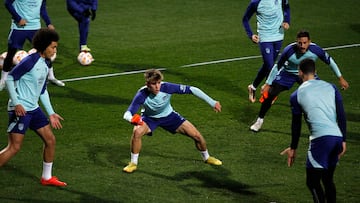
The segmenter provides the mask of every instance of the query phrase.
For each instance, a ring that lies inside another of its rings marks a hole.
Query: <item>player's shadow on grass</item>
[[[113,201],[92,195],[89,193],[79,191],[72,189],[70,185],[66,187],[62,187],[42,186],[40,183],[40,179],[36,176],[27,172],[27,171],[21,169],[21,167],[15,167],[11,165],[6,165],[0,169],[5,170],[10,173],[14,173],[15,175],[23,178],[30,179],[29,181],[33,185],[31,191],[39,191],[48,190],[50,196],[47,196],[48,200],[44,199],[41,199],[35,195],[31,196],[33,197],[29,199],[28,195],[23,196],[21,195],[16,196],[16,195],[8,193],[0,193],[0,202],[26,202],[49,203],[61,203],[74,202],[74,200],[65,201],[63,200],[58,200],[54,199],[54,197],[50,195],[51,191],[60,190],[73,194],[76,196],[77,202],[85,203],[90,202],[94,202],[121,203],[121,201]],[[6,186],[1,184],[7,184],[11,185],[15,184],[10,182],[13,180],[8,180],[4,179],[3,178],[0,185],[2,189]],[[25,183],[21,183],[20,187],[24,187],[27,182]]]
[[[96,103],[104,105],[111,104],[109,105],[116,104],[129,104],[131,103],[131,99],[126,99],[108,95],[91,94],[87,92],[81,91],[75,89],[70,87],[66,87],[66,93],[52,92],[50,96],[55,97],[71,98],[71,99],[79,101],[83,103]]]

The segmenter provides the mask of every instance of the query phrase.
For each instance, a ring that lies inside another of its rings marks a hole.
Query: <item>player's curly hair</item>
[[[155,82],[158,81],[163,80],[163,74],[159,71],[161,70],[154,69],[151,69],[147,70],[144,74],[145,79],[147,83]]]
[[[59,41],[59,37],[58,33],[54,30],[47,28],[40,28],[35,34],[32,40],[32,42],[33,48],[34,48],[39,52],[41,53],[45,51],[48,46],[53,42],[57,42]]]

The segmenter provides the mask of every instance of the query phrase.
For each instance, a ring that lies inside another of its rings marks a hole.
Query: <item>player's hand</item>
[[[283,30],[288,30],[289,28],[289,24],[287,22],[283,22],[282,25],[282,27],[285,29]]]
[[[215,105],[214,110],[216,112],[221,112],[221,107],[222,109],[220,102],[217,101]]]
[[[268,92],[270,88],[270,85],[266,83],[261,87],[261,94],[265,93],[263,92]]]
[[[346,142],[342,142],[342,151],[338,156],[339,159],[345,154],[346,150]]]
[[[25,26],[27,22],[25,19],[21,19],[18,23],[19,26]]]
[[[94,21],[96,17],[96,10],[91,10],[91,20]]]
[[[143,123],[141,116],[138,114],[134,114],[131,120],[131,124],[136,125],[143,125],[144,121]]]
[[[252,35],[252,36],[251,40],[255,43],[259,43],[259,39],[258,35]]]
[[[91,15],[91,10],[89,9],[87,9],[83,11],[83,16],[88,17]]]
[[[341,86],[341,89],[346,90],[349,86],[348,82],[343,78],[343,77],[342,75],[339,79],[339,82]]]
[[[21,116],[25,116],[26,112],[26,111],[22,105],[18,104],[17,106],[16,104],[14,111],[15,111],[15,115],[19,117]]]
[[[55,29],[54,25],[50,24],[47,26],[47,27],[52,30],[56,30]]]
[[[52,113],[49,117],[50,122],[51,126],[55,129],[61,129],[62,127],[62,125],[60,121],[64,120],[61,116],[55,113],[53,115]]]
[[[292,149],[289,147],[287,148],[280,153],[280,155],[285,155],[286,153],[288,157],[287,161],[287,165],[290,167],[292,166],[295,160],[296,154],[296,150],[294,149]]]

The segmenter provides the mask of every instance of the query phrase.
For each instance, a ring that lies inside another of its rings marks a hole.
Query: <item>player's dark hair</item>
[[[57,42],[59,41],[59,37],[58,33],[54,30],[47,28],[40,28],[35,34],[32,40],[32,42],[33,48],[34,48],[39,52],[41,53],[45,51],[48,46],[53,42]]]
[[[147,70],[144,74],[144,75],[146,82],[154,82],[158,81],[163,80],[163,76],[161,72],[159,70],[155,69],[151,69]]]
[[[301,61],[299,65],[299,69],[305,74],[315,74],[315,64],[314,60],[310,59],[305,59]]]
[[[300,30],[297,34],[297,39],[301,38],[306,37],[309,39],[310,39],[310,35],[308,31],[302,30]]]

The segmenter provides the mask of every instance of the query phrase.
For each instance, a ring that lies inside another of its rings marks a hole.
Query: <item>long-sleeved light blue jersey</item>
[[[282,22],[286,22],[290,24],[290,8],[288,0],[251,0],[243,17],[242,22],[244,27],[247,34],[250,39],[252,38],[253,32],[249,23],[252,16],[256,13],[257,23],[257,30],[260,42],[270,42],[279,41],[284,39],[284,30],[282,26]]]
[[[26,30],[37,30],[41,28],[41,23],[40,18],[42,18],[48,27],[48,25],[52,23],[51,22],[46,9],[46,0],[5,0],[5,6],[11,15],[12,16],[12,20],[11,29]],[[25,19],[27,22],[25,26],[20,26],[17,24],[21,19]]]
[[[292,43],[285,47],[277,63],[273,67],[266,81],[267,84],[271,85],[277,74],[279,70],[286,71],[295,75],[298,75],[298,66],[302,60],[309,58],[315,61],[319,58],[326,64],[329,65],[332,70],[338,78],[342,75],[340,71],[338,66],[330,55],[315,43],[310,43],[307,51],[303,54],[299,53],[298,48],[296,43]]]
[[[173,107],[171,105],[170,100],[172,94],[193,94],[207,102],[210,106],[215,107],[216,101],[211,98],[201,90],[198,88],[191,86],[177,84],[166,82],[161,82],[160,92],[156,95],[151,93],[146,86],[142,87],[137,93],[134,98],[124,115],[124,119],[129,120],[131,119],[131,116],[137,112],[142,105],[143,107],[143,115],[148,116],[154,118],[160,118],[168,116],[173,111]]]
[[[46,82],[48,73],[49,65],[49,61],[42,57],[41,57],[39,53],[35,53],[26,57],[16,66],[12,70],[7,77],[6,84],[10,97],[8,105],[8,110],[13,110],[16,105],[21,104],[26,111],[30,111],[34,110],[39,107],[38,100],[39,102],[39,97],[49,116],[54,113],[54,111],[51,105],[48,93],[46,87]]]
[[[343,137],[344,142],[346,138],[346,120],[341,95],[337,89],[336,86],[321,80],[313,79],[302,83],[299,87],[291,96],[290,100],[293,117],[296,116],[300,117],[303,112],[309,128],[310,134],[309,139],[312,140],[324,136],[336,136]],[[293,120],[292,129],[292,135],[293,137],[291,147],[296,149],[301,128],[301,120]]]

